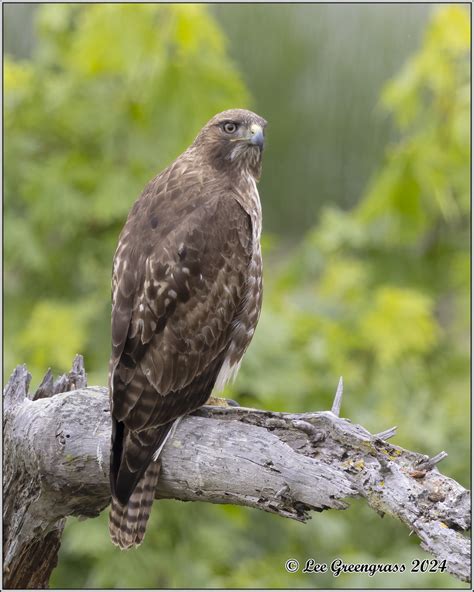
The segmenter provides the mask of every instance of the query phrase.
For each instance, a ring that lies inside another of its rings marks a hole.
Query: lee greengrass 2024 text
[[[318,563],[314,558],[309,558],[302,565],[297,559],[288,559],[285,564],[285,569],[291,573],[332,573],[335,578],[345,573],[366,573],[369,577],[373,577],[376,573],[402,573],[408,570],[413,573],[431,573],[444,572],[446,569],[446,560],[440,561],[433,559],[414,559],[408,567],[403,563],[346,563],[340,558],[334,559],[330,564],[324,563]]]

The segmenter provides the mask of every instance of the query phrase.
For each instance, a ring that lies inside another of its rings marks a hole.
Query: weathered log
[[[432,458],[389,444],[386,440],[394,435],[395,427],[373,436],[362,427],[338,417],[342,393],[341,380],[331,412],[291,414],[236,407],[205,407],[181,422],[173,438],[165,447],[162,458],[162,472],[155,497],[249,506],[303,522],[310,518],[310,511],[347,508],[350,497],[362,497],[376,512],[397,517],[419,537],[422,547],[441,561],[446,560],[446,569],[462,581],[470,581],[470,540],[463,533],[470,528],[470,495],[463,487],[437,470],[436,465],[447,453]],[[109,504],[108,470],[110,441],[110,420],[106,388],[87,387],[81,358],[77,357],[71,373],[55,383],[48,374],[36,393],[28,398],[29,374],[24,366],[16,367],[4,394],[4,586],[11,589],[45,587],[56,562],[66,516],[95,516]],[[58,388],[76,390],[58,393]]]

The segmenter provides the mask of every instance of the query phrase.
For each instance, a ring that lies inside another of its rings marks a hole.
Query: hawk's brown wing
[[[126,501],[176,418],[201,406],[209,396],[225,357],[233,321],[243,301],[252,246],[251,220],[229,191],[218,187],[201,187],[193,175],[170,177],[169,172],[166,182],[159,178],[148,189],[132,210],[121,237],[114,262],[112,327],[113,345],[110,373],[110,383],[114,424],[111,474],[112,492],[122,502]]]

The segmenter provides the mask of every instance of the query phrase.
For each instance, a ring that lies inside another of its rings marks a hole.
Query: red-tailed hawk
[[[112,349],[109,378],[112,421],[111,485],[112,501],[109,524],[112,541],[123,549],[141,544],[152,504],[160,467],[158,456],[176,421],[206,403],[213,389],[221,389],[227,380],[235,375],[257,325],[262,301],[262,268],[260,244],[261,208],[256,183],[260,178],[266,121],[251,111],[236,109],[218,114],[205,125],[191,146],[167,168],[150,182],[132,208],[121,234],[114,259],[112,286]]]

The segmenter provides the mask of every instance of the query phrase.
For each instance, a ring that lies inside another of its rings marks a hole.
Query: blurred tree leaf
[[[438,326],[432,314],[432,302],[417,291],[384,286],[380,286],[375,292],[373,301],[369,310],[360,319],[361,341],[372,347],[374,353],[381,365],[387,365],[399,363],[401,356],[409,354],[416,355],[431,351],[437,342]]]
[[[50,301],[40,301],[34,308],[27,325],[18,337],[19,345],[30,359],[34,368],[46,368],[50,366],[56,369],[67,368],[76,354],[84,350],[86,342],[86,329],[84,321],[85,311],[81,311],[76,305],[71,305]]]

